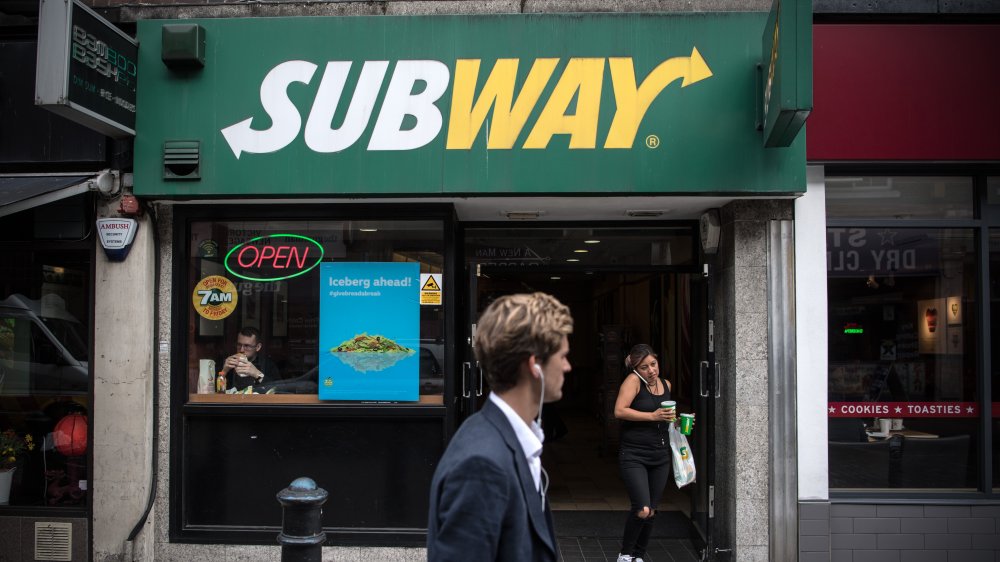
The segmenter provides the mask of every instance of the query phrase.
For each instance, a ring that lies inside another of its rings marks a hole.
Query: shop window
[[[74,243],[87,238],[94,227],[94,210],[93,196],[89,194],[81,194],[0,217],[4,227],[0,231],[0,242],[36,242],[46,240],[57,240],[67,243]]]
[[[884,176],[867,176],[863,177],[827,177],[826,182],[826,209],[828,218],[915,219],[972,219],[974,211],[974,193],[972,177]]]
[[[341,402],[405,402],[442,405],[445,372],[444,347],[443,266],[444,244],[441,220],[301,221],[275,221],[198,221],[190,223],[189,270],[187,275],[192,329],[188,333],[187,389],[190,402],[317,404]]]
[[[23,444],[29,435],[32,446],[2,460],[15,468],[9,493],[9,508],[28,507],[82,507],[86,505],[87,473],[86,420],[89,413],[88,327],[90,323],[89,285],[90,249],[50,251],[29,241],[5,248],[7,258],[0,266],[0,431],[13,431],[13,438]]]
[[[989,273],[991,350],[1000,349],[1000,229],[991,229],[989,235]],[[993,488],[1000,488],[1000,444],[1000,356],[993,355],[991,363],[991,409],[992,435],[993,441],[992,454]],[[995,188],[1000,189],[1000,181],[995,182]],[[991,178],[995,180],[1000,180],[1000,178]]]
[[[978,478],[978,452],[979,412],[977,355],[978,343],[976,296],[977,276],[975,235],[972,229],[903,228],[890,226],[875,228],[831,227],[827,229],[829,344],[829,469],[831,489],[974,489]]]
[[[987,203],[991,205],[1000,204],[1000,176],[987,177]]]

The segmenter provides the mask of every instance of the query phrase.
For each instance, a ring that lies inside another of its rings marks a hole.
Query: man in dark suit
[[[564,374],[570,370],[568,336],[572,331],[572,320],[568,308],[550,295],[536,293],[503,296],[492,303],[480,317],[475,345],[476,355],[485,371],[492,392],[482,409],[465,421],[449,445],[436,470],[432,481],[428,528],[428,560],[432,562],[455,561],[557,561],[558,553],[550,509],[545,497],[547,479],[541,466],[542,434],[540,423],[542,403],[561,399]]]
[[[263,346],[260,332],[256,327],[245,326],[238,332],[236,346],[237,352],[225,359],[222,364],[222,374],[227,377],[227,389],[233,389],[242,390],[251,385],[256,386],[280,380],[280,374],[277,368],[271,360],[260,353]],[[236,375],[230,375],[231,371]]]

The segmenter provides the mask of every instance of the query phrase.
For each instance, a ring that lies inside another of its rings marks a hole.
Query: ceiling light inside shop
[[[585,249],[578,249],[574,250],[574,253],[589,253],[589,250]]]
[[[379,230],[376,228],[366,227],[364,228],[360,228],[358,229],[362,232],[376,232]]]
[[[570,258],[565,260],[568,262],[579,262],[580,260],[576,258]]]
[[[584,240],[584,243],[587,244],[597,244],[601,242],[600,240],[595,239],[592,239],[588,240]]]
[[[501,211],[501,215],[510,220],[532,220],[537,219],[546,214],[545,211],[535,210],[522,210],[520,211]]]
[[[562,278],[559,276],[551,276],[550,279],[553,280],[559,280]]]

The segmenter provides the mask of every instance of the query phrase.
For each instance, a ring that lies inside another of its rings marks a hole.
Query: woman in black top
[[[671,466],[671,456],[668,432],[670,422],[674,421],[676,410],[665,410],[660,407],[660,401],[670,400],[670,382],[661,378],[657,358],[651,347],[645,344],[638,344],[632,348],[625,361],[628,373],[620,388],[615,405],[614,416],[621,421],[621,445],[619,457],[621,474],[630,498],[631,507],[625,526],[618,562],[643,562],[651,532],[658,501],[668,480]]]

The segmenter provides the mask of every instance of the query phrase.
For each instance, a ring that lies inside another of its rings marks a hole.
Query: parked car
[[[420,394],[427,395],[441,394],[443,391],[443,370],[440,362],[428,346],[421,345],[419,349]]]

